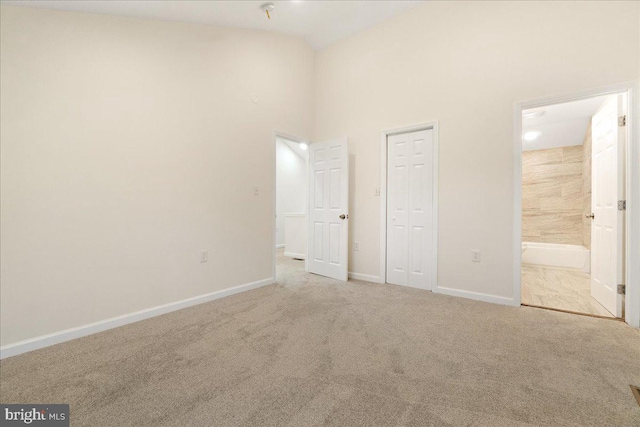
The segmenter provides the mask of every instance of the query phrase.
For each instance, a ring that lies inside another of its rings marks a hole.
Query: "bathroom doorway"
[[[627,132],[627,93],[614,93],[560,103],[552,103],[522,110],[521,257],[521,304],[530,306],[606,318],[624,318],[624,287],[617,286],[624,283],[624,242],[625,156]]]

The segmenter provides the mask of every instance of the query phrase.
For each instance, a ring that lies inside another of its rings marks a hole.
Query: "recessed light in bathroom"
[[[541,132],[537,131],[529,131],[525,133],[524,132],[523,139],[527,141],[532,141],[536,139],[540,136]]]
[[[306,143],[302,143],[301,142],[300,147],[302,150],[307,150],[308,146]]]
[[[542,117],[545,113],[545,110],[536,110],[538,111],[533,111],[523,112],[522,116],[524,120],[525,119],[530,119]]]

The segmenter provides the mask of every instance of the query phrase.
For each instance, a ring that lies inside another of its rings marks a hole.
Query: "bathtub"
[[[529,264],[562,267],[575,268],[590,274],[590,250],[583,246],[577,245],[558,244],[550,243],[522,242],[522,264]]]

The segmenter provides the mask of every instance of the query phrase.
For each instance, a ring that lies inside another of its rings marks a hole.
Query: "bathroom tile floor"
[[[595,315],[610,317],[615,317],[610,313],[591,296],[590,287],[590,275],[579,270],[573,269],[532,265],[522,265],[522,296],[521,300],[523,304],[533,305]]]

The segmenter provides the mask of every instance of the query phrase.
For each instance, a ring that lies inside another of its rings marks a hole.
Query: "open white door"
[[[310,144],[309,149],[309,193],[308,250],[308,266],[309,272],[344,281],[348,280],[348,216],[349,184],[347,138],[343,138],[326,142]]]
[[[622,295],[617,294],[617,285],[623,283],[623,253],[624,211],[618,209],[618,200],[624,199],[624,150],[625,136],[624,127],[619,126],[618,118],[623,115],[623,95],[612,95],[592,118],[592,232],[591,255],[591,293],[594,298],[616,317],[622,317]]]

